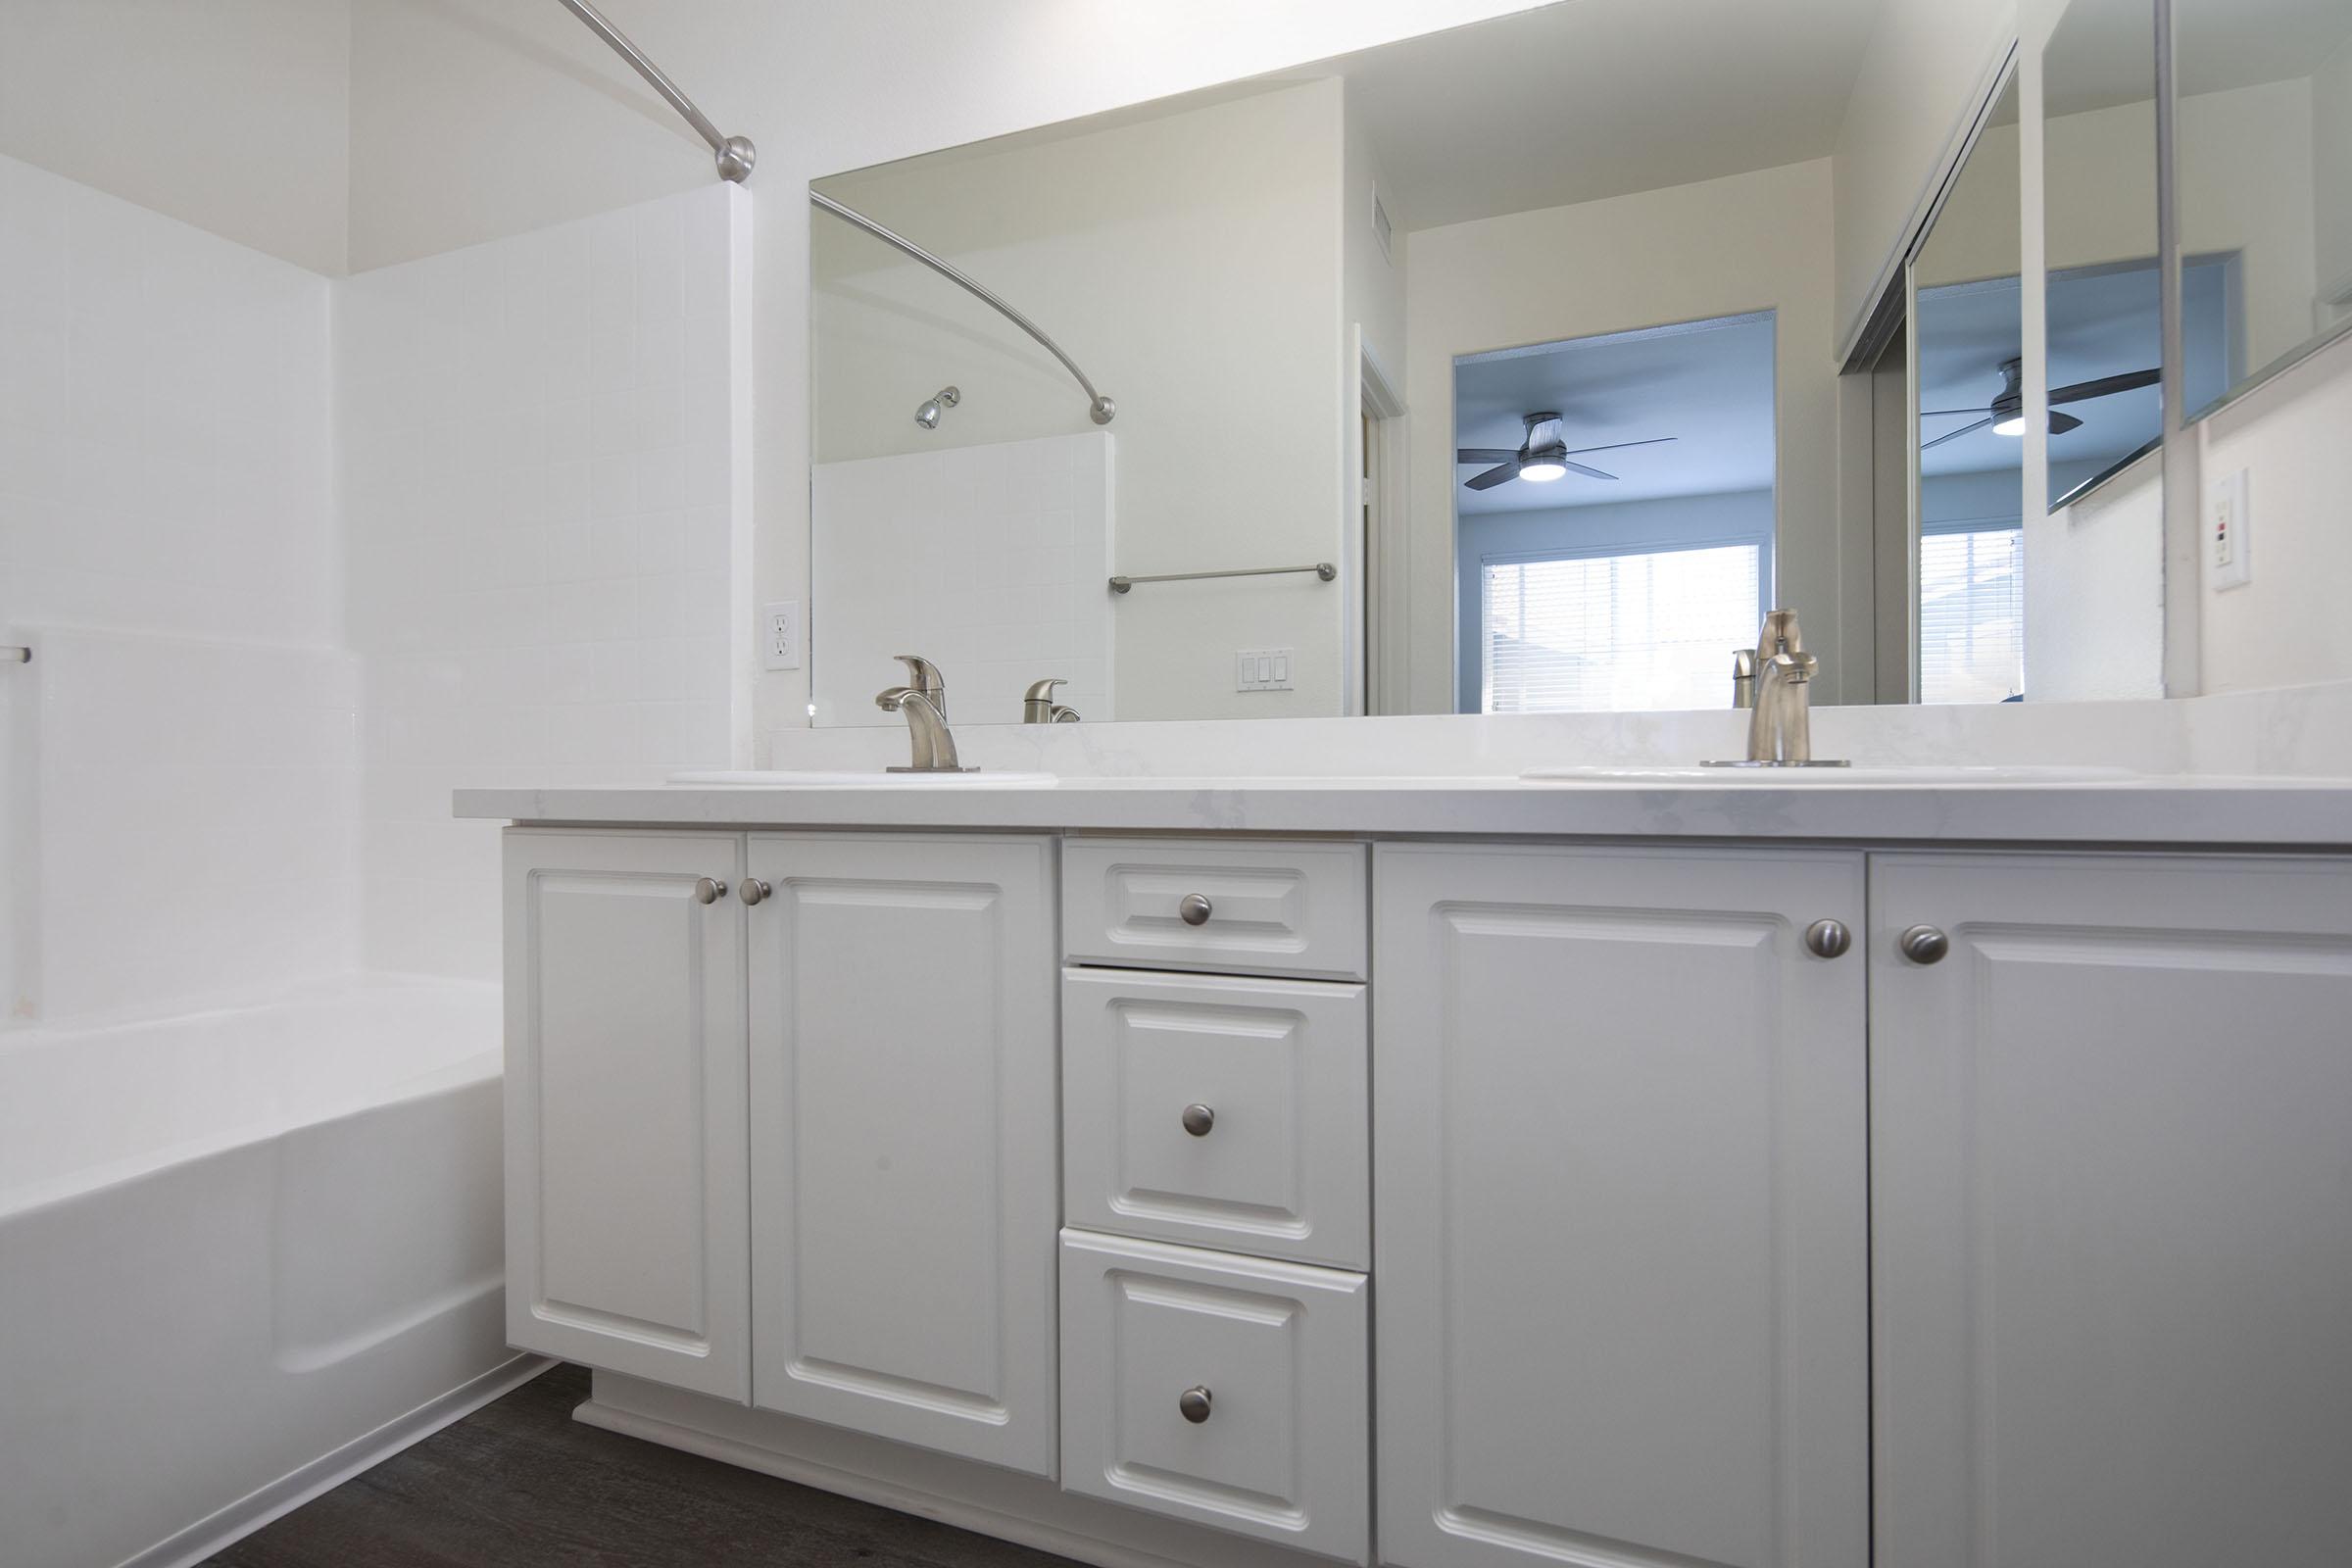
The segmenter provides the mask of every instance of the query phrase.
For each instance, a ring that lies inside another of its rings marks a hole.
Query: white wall
[[[3,156],[0,160],[0,641],[34,645],[33,664],[0,666],[8,704],[8,951],[0,956],[10,1016],[56,1016],[150,1007],[334,972],[353,961],[357,668],[341,648],[339,571],[330,479],[328,283],[306,271]]]
[[[1989,80],[1989,72],[2017,31],[2016,0],[1885,0],[1833,156],[1835,174],[1835,350],[1841,358],[1901,261],[1895,250],[1915,228]]]
[[[352,23],[349,0],[207,0],[201,4],[133,0],[9,0],[0,6],[0,152],[317,271],[339,273],[346,257]]]
[[[2197,426],[2203,475],[2209,485],[2242,468],[2248,473],[2252,581],[2225,593],[2206,588],[2202,631],[2203,690],[2221,693],[2352,678],[2352,642],[2344,633],[2345,610],[2352,597],[2352,528],[2345,521],[2352,490],[2352,341],[2341,341],[2246,396]]]
[[[1407,275],[1411,444],[1410,710],[1447,712],[1454,703],[1453,359],[1466,353],[1770,309],[1775,320],[1779,598],[1803,610],[1808,642],[1823,658],[1825,683],[1838,680],[1843,631],[1837,611],[1839,556],[1836,429],[1837,365],[1832,358],[1831,166],[1824,160],[1690,185],[1414,232]]]
[[[1341,535],[1344,407],[1340,250],[1341,82],[1334,78],[1246,96],[1186,113],[829,180],[827,192],[947,256],[1037,318],[1117,404],[1116,570],[1132,575],[1334,561]],[[818,463],[1093,430],[1084,395],[1058,364],[1008,322],[883,243],[831,217],[813,234]],[[1145,586],[1111,604],[1119,712],[1153,718],[1336,714],[1341,710],[1340,593],[1308,576]],[[1235,650],[1295,647],[1295,691],[1236,693]],[[944,383],[959,386],[963,401],[931,432],[913,424],[913,407]],[[821,653],[832,613],[814,599],[811,635]]]
[[[715,182],[680,196],[354,277],[337,286],[337,387],[352,643],[366,665],[365,953],[368,967],[491,976],[499,954],[496,826],[451,819],[449,790],[462,784],[664,772],[749,759],[748,714],[730,705],[735,651],[749,643],[730,587],[749,568],[738,368],[747,342],[744,192]]]

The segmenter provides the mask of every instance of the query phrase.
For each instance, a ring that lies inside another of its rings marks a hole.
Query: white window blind
[[[1761,547],[1753,543],[1631,554],[1484,562],[1482,567],[1483,711],[1493,712],[1713,708],[1729,707],[1732,652],[1754,644],[1759,620]]]
[[[1979,529],[1927,532],[1920,541],[1920,695],[1924,704],[1999,702],[2023,690],[2023,532],[2013,524]]]

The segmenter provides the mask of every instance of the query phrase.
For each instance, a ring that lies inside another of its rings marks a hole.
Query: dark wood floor
[[[1067,1568],[1066,1560],[575,1423],[569,1411],[589,1394],[588,1373],[563,1365],[316,1499],[207,1560],[213,1568]]]

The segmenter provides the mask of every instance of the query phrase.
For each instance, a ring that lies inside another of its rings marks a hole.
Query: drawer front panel
[[[1366,848],[1354,844],[1233,843],[1081,839],[1068,842],[1063,857],[1064,930],[1074,961],[1358,980],[1366,977]]]
[[[1363,1275],[1067,1231],[1062,1236],[1063,1416],[1064,1489],[1327,1556],[1362,1562],[1368,1555],[1367,1283]]]
[[[1370,1265],[1366,991],[1362,985],[1071,968],[1063,980],[1064,1209],[1073,1226],[1357,1269]]]

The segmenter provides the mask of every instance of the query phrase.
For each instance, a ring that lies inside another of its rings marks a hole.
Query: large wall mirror
[[[876,691],[905,677],[893,656],[917,653],[944,670],[957,724],[1075,714],[1080,721],[1731,706],[1734,649],[1753,643],[1763,611],[1795,608],[1822,662],[1817,702],[2001,701],[2035,696],[2032,600],[1996,578],[2024,524],[2014,432],[1980,432],[1918,448],[1978,416],[1923,418],[1949,408],[2007,424],[2021,352],[2015,104],[1979,139],[1965,192],[1954,192],[1908,334],[1877,366],[1840,365],[1835,317],[1833,157],[1882,0],[1808,0],[1766,7],[1709,0],[1698,15],[1643,0],[1578,0],[1139,108],[816,181],[812,220],[811,714],[817,724],[891,724]]]

